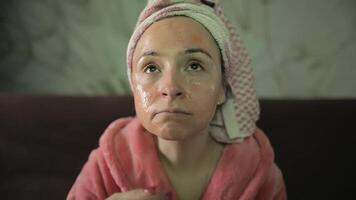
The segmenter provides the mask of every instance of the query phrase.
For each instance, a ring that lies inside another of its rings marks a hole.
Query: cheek
[[[210,78],[202,79],[194,79],[194,78],[187,80],[188,85],[187,87],[192,96],[198,101],[198,100],[211,102],[212,103],[217,101],[219,92],[220,90],[220,85],[216,79],[217,78],[213,78],[209,77]]]
[[[152,105],[154,97],[153,91],[146,79],[142,78],[142,76],[138,75],[135,73],[133,73],[132,78],[132,82],[134,101],[135,99],[135,107],[137,115],[142,115],[149,114],[152,110]]]
[[[189,84],[191,89],[190,89],[192,97],[193,105],[192,109],[193,108],[198,116],[201,116],[197,119],[203,123],[210,123],[214,114],[215,114],[216,107],[220,98],[222,87],[219,76],[211,76],[207,79],[201,80],[192,79]]]
[[[209,82],[205,82],[195,81],[196,82],[192,82],[191,87],[191,94],[192,104],[190,105],[196,114],[197,118],[196,119],[202,123],[209,123],[213,116],[215,112],[216,107],[218,100],[218,94],[219,94],[217,85],[208,81]]]
[[[152,96],[149,92],[146,91],[142,85],[136,84],[134,90],[134,91],[135,104],[137,104],[137,108],[144,112],[150,112],[151,108]]]

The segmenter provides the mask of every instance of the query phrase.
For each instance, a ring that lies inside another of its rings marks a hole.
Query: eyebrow
[[[185,54],[198,53],[202,53],[206,55],[211,58],[213,57],[208,53],[208,52],[203,49],[199,48],[190,48],[186,50],[185,49]]]
[[[208,52],[203,49],[199,48],[189,48],[184,51],[184,54],[187,54],[200,53],[204,54],[210,58],[212,58],[212,57]],[[159,53],[154,51],[148,51],[144,53],[143,53],[141,57],[150,56],[159,56]]]
[[[157,52],[153,51],[148,51],[144,53],[140,56],[142,57],[147,56],[158,56],[159,54]]]

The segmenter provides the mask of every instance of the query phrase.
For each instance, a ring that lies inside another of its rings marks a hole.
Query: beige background
[[[140,0],[15,0],[1,3],[0,62],[0,90],[13,92],[43,94],[88,95],[114,95],[130,93],[126,75],[125,53],[128,40],[140,11],[144,7],[145,1]],[[252,57],[258,95],[265,98],[356,98],[356,0],[221,0],[227,15],[238,28],[248,50]]]

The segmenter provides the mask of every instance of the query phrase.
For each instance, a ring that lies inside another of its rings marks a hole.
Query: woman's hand
[[[171,193],[163,194],[156,194],[154,186],[150,188],[146,189],[139,189],[131,190],[127,192],[120,193],[116,193],[111,196],[105,200],[167,200],[171,198]]]

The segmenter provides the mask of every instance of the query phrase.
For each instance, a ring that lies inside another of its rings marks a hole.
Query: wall
[[[125,52],[128,40],[140,11],[144,6],[145,0],[107,0],[103,1],[85,0],[65,0],[61,1],[45,0],[14,0],[1,3],[0,50],[0,91],[7,91],[33,94],[106,95],[129,94],[129,88],[126,76]],[[356,98],[356,2],[352,0],[236,0],[221,0],[227,15],[239,29],[248,51],[252,57],[258,95],[265,98]]]

